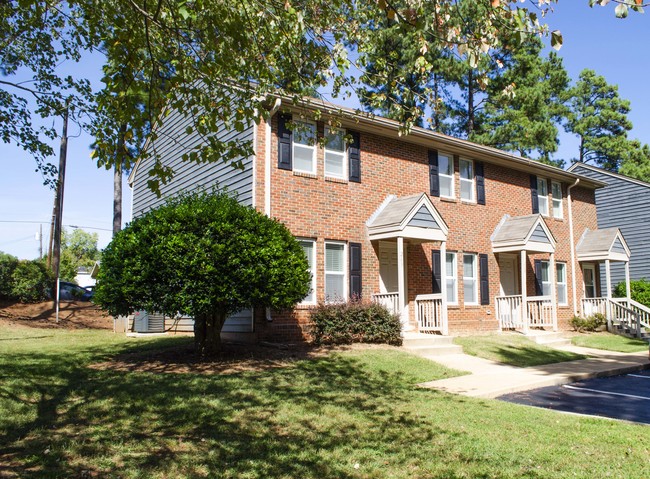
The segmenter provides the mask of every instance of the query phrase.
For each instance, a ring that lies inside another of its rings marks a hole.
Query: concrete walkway
[[[588,359],[524,368],[510,366],[463,354],[453,354],[427,357],[428,359],[458,370],[470,372],[469,375],[423,383],[419,386],[473,397],[494,398],[504,394],[564,384],[587,378],[609,376],[650,368],[650,361],[648,351],[636,353],[622,353],[565,345],[555,349],[586,355]]]

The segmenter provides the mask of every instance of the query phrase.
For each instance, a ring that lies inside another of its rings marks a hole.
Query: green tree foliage
[[[640,280],[634,280],[630,281],[631,297],[634,300],[650,308],[650,281],[643,279]],[[613,295],[616,297],[622,298],[626,297],[626,286],[625,282],[621,282],[614,287]]]
[[[42,260],[24,260],[18,262],[12,273],[10,298],[25,303],[33,303],[43,301],[49,298],[55,281],[51,276],[50,272]]]
[[[97,246],[98,238],[97,233],[89,233],[79,229],[74,229],[71,233],[65,230],[63,231],[61,243],[61,251],[60,276],[61,280],[73,282],[77,273],[78,267],[92,267],[96,261],[100,259],[100,252]]]
[[[637,140],[632,140],[630,151],[622,159],[619,169],[619,173],[638,179],[642,181],[650,182],[650,146],[646,144],[642,144]]]
[[[138,218],[116,235],[104,251],[94,300],[112,315],[126,315],[138,310],[157,311],[173,317],[179,313],[194,317],[196,346],[199,353],[207,356],[220,350],[220,331],[228,315],[248,307],[290,308],[306,296],[310,286],[310,274],[305,256],[299,244],[284,225],[263,215],[252,208],[240,205],[235,199],[223,193],[217,194],[198,193],[171,200],[165,205]]]
[[[608,170],[616,171],[622,159],[629,154],[634,145],[627,139],[627,134],[632,128],[632,124],[627,116],[630,110],[630,102],[619,97],[617,86],[608,84],[605,78],[596,74],[593,70],[585,69],[580,74],[579,79],[569,91],[568,105],[569,109],[566,125],[567,131],[578,136],[579,140],[579,155],[577,160],[586,163],[590,162]]]
[[[12,276],[15,269],[19,262],[17,258],[4,252],[0,252],[0,299],[10,299],[11,297]]]

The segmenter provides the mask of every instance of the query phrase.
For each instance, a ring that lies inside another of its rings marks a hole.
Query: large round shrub
[[[19,261],[14,270],[13,269],[10,296],[11,298],[26,303],[31,303],[43,301],[49,298],[54,282],[50,273],[44,263],[40,260],[34,260],[32,261]]]
[[[11,299],[12,295],[11,291],[13,282],[13,273],[19,262],[17,258],[11,255],[1,252],[0,253],[0,299]]]
[[[177,198],[137,219],[116,235],[104,251],[94,300],[112,315],[126,315],[138,310],[156,311],[172,316],[178,313],[194,317],[196,346],[201,354],[215,354],[220,348],[220,331],[228,316],[247,307],[264,306],[280,309],[292,307],[308,293],[311,280],[306,258],[299,244],[283,224],[239,203],[227,194],[196,193]]]

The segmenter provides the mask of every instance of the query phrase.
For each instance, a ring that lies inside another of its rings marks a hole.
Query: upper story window
[[[463,277],[464,299],[464,304],[478,304],[478,297],[477,264],[477,254],[463,254]]]
[[[439,153],[438,156],[438,170],[440,194],[441,197],[450,198],[455,198],[454,187],[454,164],[453,157],[450,155]]]
[[[555,218],[562,219],[563,217],[562,191],[562,187],[560,183],[552,182],[552,199],[553,217]]]
[[[292,145],[293,161],[293,170],[299,172],[312,174],[316,174],[316,124],[309,122],[295,122],[296,127],[293,132],[293,141]]]
[[[474,168],[473,161],[469,160],[460,159],[459,163],[460,181],[460,196],[463,201],[475,202],[475,187]]]
[[[450,304],[454,305],[458,303],[457,269],[457,264],[456,253],[446,253],[445,278],[447,301]]]
[[[537,178],[537,184],[538,206],[538,212],[544,216],[549,216],[548,186],[547,180],[544,178]]]
[[[325,242],[325,302],[335,302],[344,301],[347,299],[345,283],[346,281],[345,273],[346,269],[345,252],[345,243]]]
[[[325,127],[325,147],[324,154],[325,176],[336,178],[344,179],[346,175],[346,153],[345,130]]]
[[[315,240],[301,239],[300,238],[299,243],[303,250],[307,259],[311,276],[311,288],[309,292],[302,302],[304,304],[315,304],[316,300],[315,294],[316,288],[316,273],[315,269],[316,261],[316,255]]]

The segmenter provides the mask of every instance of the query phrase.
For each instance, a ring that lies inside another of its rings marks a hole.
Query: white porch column
[[[400,309],[400,316],[402,324],[402,331],[408,331],[412,329],[408,320],[408,310],[406,306],[406,296],[405,273],[404,241],[405,239],[401,236],[397,238],[397,256],[398,278],[398,302]]]
[[[610,331],[612,326],[611,301],[612,296],[611,291],[610,259],[605,259],[606,281],[606,289],[607,299],[606,308],[607,326],[607,330]],[[594,280],[595,283],[595,277]]]
[[[440,276],[442,304],[442,323],[443,328],[442,333],[445,337],[449,335],[447,304],[446,274],[446,241],[442,241],[440,249],[441,263],[441,272]]]
[[[549,275],[551,276],[550,280],[551,284],[551,293],[553,324],[553,331],[558,331],[557,308],[557,287],[556,283],[557,279],[555,257],[554,253],[550,253],[550,270]]]
[[[626,293],[627,303],[628,307],[631,307],[631,295],[630,276],[629,265],[629,261],[625,261],[625,273],[626,289]]]
[[[524,334],[528,334],[529,327],[529,323],[527,303],[527,280],[526,276],[527,264],[527,254],[526,250],[522,250],[520,254],[521,286],[521,298],[522,296],[521,312],[523,324],[523,330]]]

